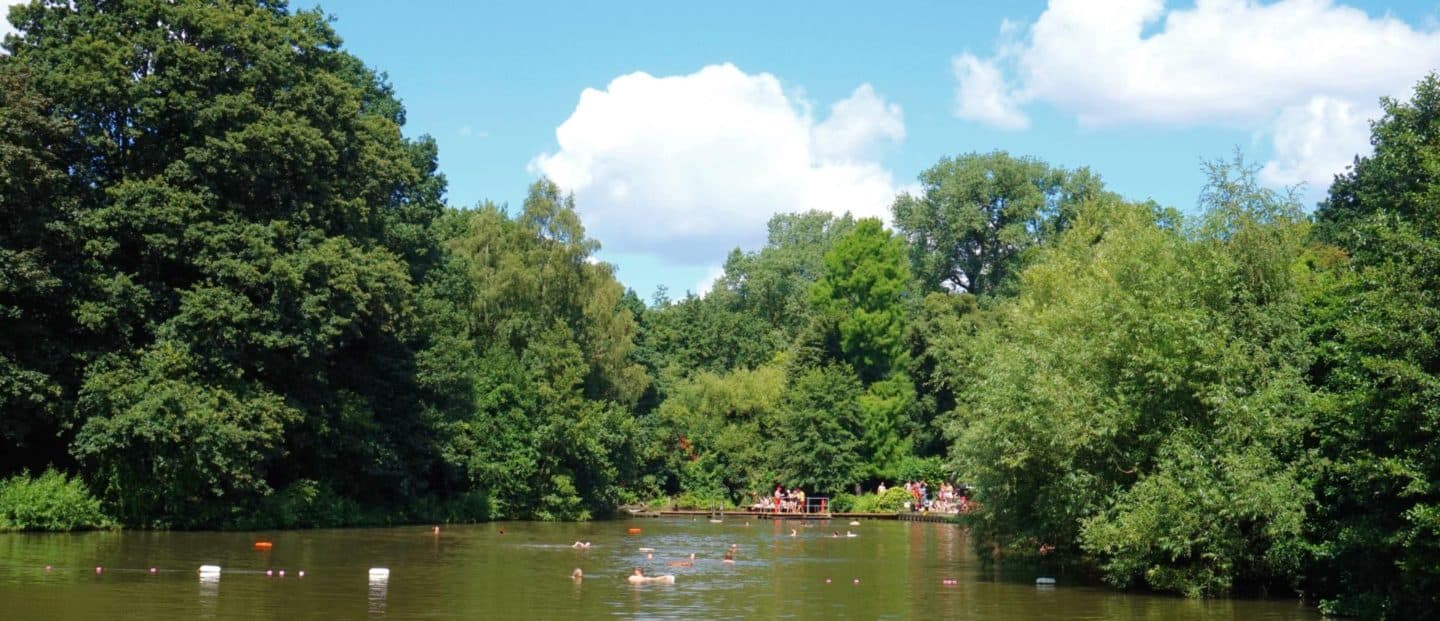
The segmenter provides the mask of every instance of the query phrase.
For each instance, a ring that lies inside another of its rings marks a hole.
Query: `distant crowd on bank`
[[[973,509],[973,504],[970,500],[970,488],[966,486],[956,486],[943,481],[933,495],[928,483],[922,480],[905,482],[904,488],[913,500],[905,503],[905,511],[917,512],[966,513]],[[884,495],[888,489],[883,480],[876,489],[877,495]]]
[[[749,506],[749,510],[782,513],[799,513],[810,512],[812,508],[807,508],[805,491],[799,488],[787,488],[777,485],[772,495],[764,496],[757,494],[752,495],[753,503]],[[814,499],[820,501],[813,510],[819,512],[823,512],[827,510],[824,499]]]
[[[904,511],[916,512],[967,513],[976,507],[971,498],[973,490],[968,486],[942,482],[937,488],[933,488],[925,480],[904,482],[904,490],[912,499],[904,504]],[[809,505],[805,491],[799,488],[786,488],[778,484],[772,494],[766,495],[752,492],[748,509],[756,512],[792,513],[826,512],[827,498],[809,498]],[[889,489],[883,480],[876,489],[877,496],[885,494]]]

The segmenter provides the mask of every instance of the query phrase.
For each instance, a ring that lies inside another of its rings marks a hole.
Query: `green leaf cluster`
[[[58,531],[105,528],[113,524],[102,511],[100,501],[92,495],[81,480],[70,477],[54,469],[49,469],[35,478],[24,472],[0,481],[0,531],[23,530]]]
[[[1122,586],[1139,580],[1151,587],[1197,595],[1229,592],[1236,584],[1283,583],[1294,572],[1306,508],[1312,500],[1306,477],[1304,437],[1311,430],[1314,392],[1303,380],[1311,355],[1300,320],[1299,292],[1290,275],[1308,226],[1291,199],[1256,186],[1251,169],[1239,162],[1212,165],[1206,212],[1192,228],[1152,206],[1101,199],[1079,206],[1073,225],[1019,275],[1018,294],[987,311],[992,318],[976,328],[947,372],[961,389],[951,426],[956,470],[976,483],[983,504],[978,533],[999,545],[1032,550],[1040,543],[1092,554],[1102,562],[1108,579]]]
[[[535,183],[520,213],[512,218],[494,204],[449,213],[436,224],[449,259],[422,291],[422,305],[436,309],[440,331],[449,337],[442,348],[420,360],[422,380],[452,397],[437,410],[445,440],[442,449],[448,467],[461,476],[467,486],[489,491],[497,516],[579,520],[611,511],[620,501],[623,486],[638,473],[635,422],[629,411],[649,384],[643,367],[631,359],[637,327],[610,266],[590,260],[598,244],[586,238],[571,200],[549,181]]]

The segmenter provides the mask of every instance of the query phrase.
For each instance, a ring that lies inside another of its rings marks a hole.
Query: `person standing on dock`
[[[803,514],[807,512],[805,496],[804,490],[797,487],[795,491],[797,507],[797,511]]]

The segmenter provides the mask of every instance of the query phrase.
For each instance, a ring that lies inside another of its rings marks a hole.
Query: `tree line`
[[[976,486],[973,541],[994,553],[1035,556],[1037,548],[1093,567],[1112,584],[1205,596],[1257,590],[1299,593],[1331,612],[1409,619],[1440,607],[1440,135],[1440,78],[1423,77],[1409,101],[1387,100],[1372,130],[1373,155],[1357,158],[1310,214],[1293,193],[1264,188],[1241,157],[1206,164],[1207,181],[1194,213],[1119,197],[1095,173],[997,152],[948,156],[920,175],[920,192],[895,198],[892,224],[815,212],[775,215],[762,249],[732,252],[710,293],[643,300],[597,260],[572,198],[542,178],[519,207],[448,205],[434,140],[404,136],[405,110],[387,81],[346,51],[326,17],[277,0],[79,1],[16,5],[0,62],[0,476],[0,528],[142,527],[157,528],[291,527],[433,520],[584,519],[611,514],[621,504],[667,497],[698,505],[741,503],[779,483],[833,496],[838,506],[881,481],[952,479]]]

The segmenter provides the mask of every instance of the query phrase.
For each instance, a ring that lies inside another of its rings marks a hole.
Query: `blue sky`
[[[773,211],[814,208],[884,215],[891,198],[942,156],[1001,149],[1068,167],[1090,166],[1121,194],[1193,210],[1202,181],[1199,162],[1241,149],[1272,185],[1309,181],[1308,201],[1318,197],[1329,175],[1366,147],[1365,123],[1382,95],[1401,96],[1440,61],[1437,3],[1213,0],[1166,4],[1156,0],[1017,2],[639,3],[635,4],[349,0],[323,4],[350,51],[388,75],[408,109],[407,134],[435,136],[452,205],[471,206],[486,198],[518,207],[527,185],[543,172],[575,192],[582,217],[624,283],[646,298],[662,283],[675,295],[702,287],[732,247],[754,250],[763,242],[764,222]]]

